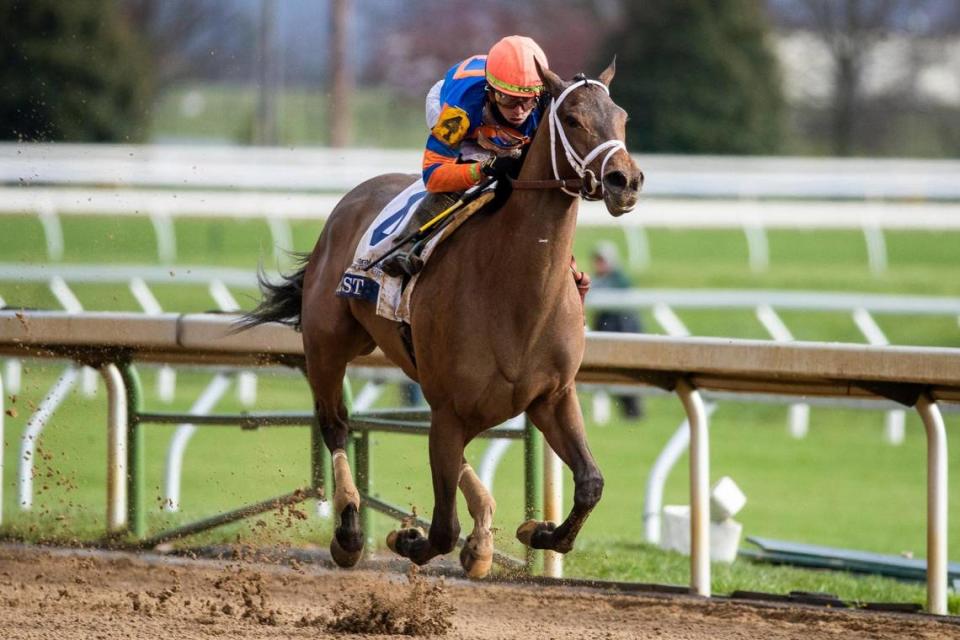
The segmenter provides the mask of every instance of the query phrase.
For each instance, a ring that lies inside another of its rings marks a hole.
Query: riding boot
[[[402,231],[396,235],[398,239],[406,237],[438,214],[451,206],[458,201],[460,193],[440,193],[428,192],[408,221]],[[422,243],[408,240],[405,245],[381,263],[380,267],[388,276],[395,277],[403,275],[414,276],[423,268],[423,260],[418,256],[423,247]]]

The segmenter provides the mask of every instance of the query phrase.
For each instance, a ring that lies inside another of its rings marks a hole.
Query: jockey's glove
[[[521,159],[508,156],[495,156],[482,162],[480,168],[483,173],[487,176],[497,178],[501,178],[507,175],[515,176],[519,173],[519,169],[522,161]]]

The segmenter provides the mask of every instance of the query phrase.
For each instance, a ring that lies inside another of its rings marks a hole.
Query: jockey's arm
[[[463,191],[481,182],[484,176],[479,162],[458,162],[459,151],[438,140],[435,136],[431,135],[428,139],[423,158],[422,168],[424,184],[429,192],[458,192]]]

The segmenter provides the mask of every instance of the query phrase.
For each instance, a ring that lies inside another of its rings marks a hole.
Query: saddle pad
[[[368,270],[363,269],[396,245],[394,241],[404,230],[407,222],[414,213],[427,192],[422,177],[418,179],[390,201],[374,219],[356,247],[352,263],[344,272],[336,292],[337,296],[366,300],[375,303],[377,315],[396,321],[407,321],[397,315],[402,293],[403,277],[389,277],[378,265]]]
[[[398,322],[410,323],[410,300],[420,274],[413,276],[404,287],[403,276],[393,277],[387,275],[378,265],[368,270],[363,269],[395,246],[394,240],[404,231],[408,219],[412,216],[427,193],[422,178],[418,178],[415,182],[389,202],[373,221],[359,242],[350,267],[345,270],[336,292],[336,296],[366,300],[374,303],[377,315]],[[421,259],[426,263],[437,245],[447,237],[494,196],[492,192],[482,195],[458,211],[452,221],[428,240],[420,254]]]

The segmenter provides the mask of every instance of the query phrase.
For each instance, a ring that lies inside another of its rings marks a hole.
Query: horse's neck
[[[516,276],[526,274],[540,282],[541,286],[547,286],[550,282],[566,284],[569,279],[569,263],[572,251],[579,199],[570,197],[557,188],[549,189],[515,189],[501,211],[497,214],[499,231],[497,241],[501,243],[501,257],[509,264],[510,272]],[[545,121],[534,139],[518,180],[553,180],[549,137]]]

